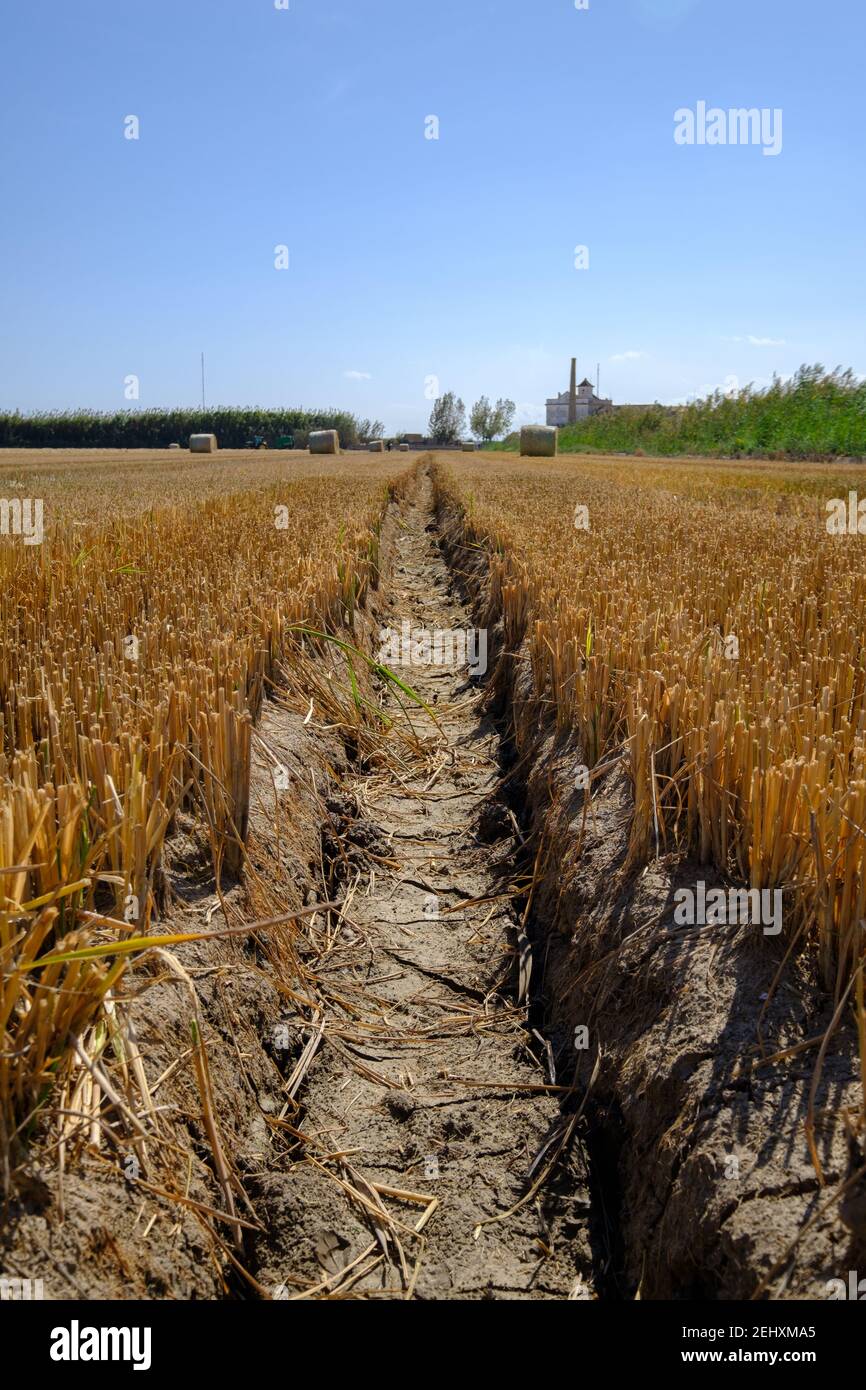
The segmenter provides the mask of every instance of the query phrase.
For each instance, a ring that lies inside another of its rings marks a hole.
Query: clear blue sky
[[[434,375],[470,403],[481,394],[511,396],[522,419],[542,418],[545,397],[566,387],[569,356],[616,401],[679,400],[735,377],[741,382],[789,374],[804,360],[865,370],[864,299],[866,3],[856,0],[593,0],[584,12],[569,0],[297,0],[279,11],[272,0],[85,0],[52,4],[7,2],[0,11],[4,60],[0,111],[0,408],[125,408],[124,378],[138,375],[141,407],[196,403],[200,395],[199,352],[206,351],[208,403],[345,407],[383,420],[388,430],[423,429],[430,409],[424,381]],[[783,150],[776,158],[753,146],[677,146],[673,112],[703,100],[711,106],[783,109]],[[577,244],[590,247],[590,270],[573,268]],[[274,247],[289,246],[289,270],[274,269]],[[127,115],[140,118],[139,141],[123,138]],[[439,118],[440,140],[425,140],[425,117]]]

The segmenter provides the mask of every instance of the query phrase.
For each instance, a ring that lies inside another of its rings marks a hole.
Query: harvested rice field
[[[0,493],[34,505],[4,514],[0,550],[0,1020],[0,1274],[37,1280],[56,1300],[770,1302],[830,1299],[862,1259],[866,1232],[864,929],[866,922],[866,565],[855,494],[865,475],[856,466],[572,456],[535,460],[490,453],[376,454],[0,451]]]

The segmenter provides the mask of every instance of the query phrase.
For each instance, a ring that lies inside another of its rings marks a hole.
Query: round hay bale
[[[555,427],[541,426],[526,426],[521,429],[520,442],[520,453],[524,456],[551,457],[557,454],[558,431]]]
[[[171,450],[180,450],[181,447],[179,443],[175,442],[171,442],[168,447]]]
[[[409,444],[405,443],[399,443],[399,452],[409,452],[410,448]]]
[[[189,440],[189,448],[191,452],[200,452],[205,453],[216,452],[218,448],[217,439],[214,434],[192,434]]]
[[[368,441],[368,451],[373,452],[385,452],[385,445],[383,440]]]
[[[462,448],[462,452],[476,452],[476,446],[474,442],[468,441],[463,443]]]
[[[309,439],[309,448],[311,453],[318,454],[338,454],[340,450],[339,438],[337,430],[319,430],[310,432]]]

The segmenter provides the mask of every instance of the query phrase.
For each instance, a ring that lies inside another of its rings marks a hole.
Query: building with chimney
[[[592,383],[586,378],[578,385],[576,381],[576,359],[572,359],[570,389],[546,401],[546,422],[548,426],[563,426],[591,416],[603,410],[612,409],[612,400],[596,396]]]

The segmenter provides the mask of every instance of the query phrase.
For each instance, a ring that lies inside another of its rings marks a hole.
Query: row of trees
[[[453,445],[461,442],[466,433],[466,409],[463,401],[452,392],[447,392],[436,400],[429,421],[429,435],[437,443],[443,445]],[[469,428],[474,437],[486,443],[508,433],[514,418],[516,407],[513,401],[501,398],[492,406],[487,396],[482,396],[472,408],[469,419]]]

